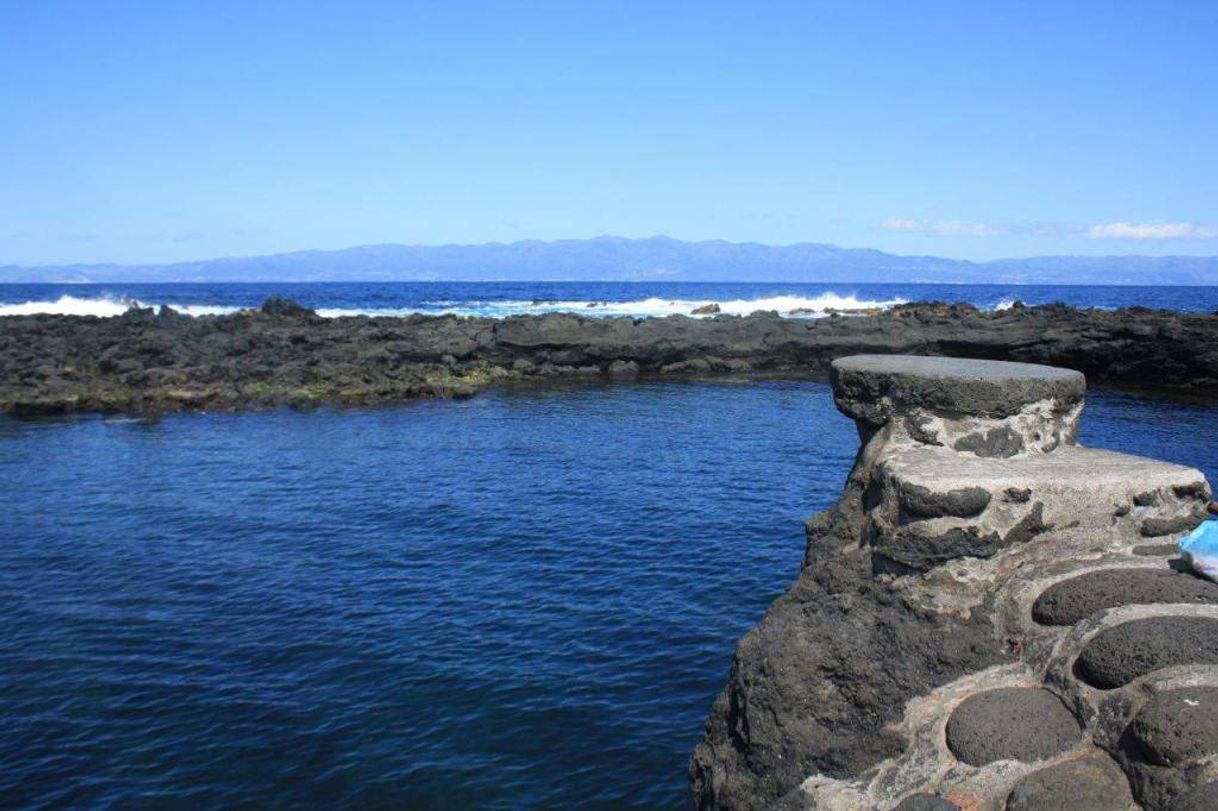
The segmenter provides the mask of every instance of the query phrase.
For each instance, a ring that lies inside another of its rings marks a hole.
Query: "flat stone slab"
[[[1101,610],[1124,605],[1173,603],[1218,604],[1218,585],[1186,573],[1178,573],[1166,567],[1162,569],[1113,569],[1090,572],[1058,583],[1045,590],[1036,600],[1032,609],[1033,619],[1040,624],[1053,626],[1072,625]]]
[[[940,448],[918,447],[896,452],[883,461],[884,468],[905,488],[916,487],[942,493],[977,487],[998,494],[1028,491],[1024,501],[1038,501],[1049,495],[1081,494],[1100,498],[1106,495],[1159,488],[1187,490],[1205,487],[1204,475],[1194,468],[1103,449],[1069,446],[1051,453],[1019,458],[998,458],[952,453]],[[1190,497],[1188,505],[1200,504],[1194,523],[1200,523],[1204,503]]]
[[[1099,633],[1086,645],[1076,661],[1076,672],[1083,681],[1100,689],[1117,688],[1153,671],[1172,666],[1196,664],[1218,664],[1218,620],[1204,617],[1164,616],[1129,621]]]
[[[1166,691],[1157,695],[1141,709],[1129,727],[1129,735],[1136,742],[1139,754],[1144,761],[1159,766],[1177,767],[1189,764],[1218,750],[1218,687],[1191,687]]]
[[[1192,493],[1205,489],[1204,475],[1192,468],[1105,450],[1069,446],[1017,459],[987,458],[958,453],[946,448],[921,445],[894,452],[878,463],[873,481],[884,482],[882,496],[889,509],[899,513],[900,524],[873,545],[883,564],[890,562],[920,572],[954,558],[984,558],[1058,528],[1078,527],[1081,533],[1112,530],[1135,536],[1149,515],[1193,519],[1204,506]],[[1152,507],[1133,507],[1133,495],[1145,492],[1161,495],[1160,503]],[[975,516],[960,515],[971,510],[980,510]],[[991,494],[987,502],[982,492]]]
[[[947,744],[955,756],[964,763],[979,767],[998,760],[1038,761],[1059,753],[1075,745],[1080,737],[1081,731],[1078,722],[1056,695],[1041,688],[999,688],[970,696],[958,705],[949,718],[946,727]]]
[[[908,796],[896,806],[892,811],[959,811],[956,805],[937,795],[923,793]]]
[[[1130,808],[1133,800],[1127,778],[1114,761],[1103,755],[1094,755],[1065,762],[1034,772],[1020,780],[1011,791],[1005,806],[1006,811],[1121,811]]]
[[[1204,785],[1182,794],[1175,799],[1168,807],[1168,811],[1214,811],[1218,806],[1218,780]]]
[[[831,366],[831,376],[836,404],[848,416],[875,424],[883,424],[896,412],[918,408],[938,413],[1004,418],[1019,413],[1026,405],[1054,398],[1065,408],[1082,401],[1085,393],[1085,377],[1079,372],[1050,366],[996,361],[902,355],[856,355],[836,359]]]

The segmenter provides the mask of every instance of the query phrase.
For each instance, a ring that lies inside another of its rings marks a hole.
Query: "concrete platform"
[[[1015,415],[1028,406],[1046,400],[1057,401],[1063,410],[1082,402],[1085,392],[1085,376],[1076,371],[1041,365],[995,361],[901,355],[854,355],[835,360],[830,369],[837,406],[851,417],[881,425],[895,413],[917,408],[934,412],[1003,419]]]
[[[914,554],[935,565],[953,557],[989,557],[1004,548],[1027,541],[1048,530],[1076,538],[1078,548],[1107,542],[1115,536],[1173,539],[1203,521],[1210,488],[1199,471],[1187,467],[1110,451],[1072,446],[1049,453],[1010,459],[986,458],[931,446],[919,445],[891,453],[876,465],[872,486],[879,496],[870,514],[877,548],[896,561]],[[926,549],[941,549],[941,557],[926,556]],[[974,515],[964,514],[980,507]]]

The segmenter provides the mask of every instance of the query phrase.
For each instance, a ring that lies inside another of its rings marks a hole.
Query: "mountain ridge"
[[[0,267],[0,283],[424,281],[585,281],[846,282],[1006,283],[1011,284],[1135,284],[1218,285],[1218,257],[1117,255],[1109,256],[1047,256],[977,262],[939,257],[892,254],[869,248],[843,248],[827,243],[802,242],[785,245],[719,240],[685,241],[666,236],[631,238],[605,235],[588,239],[526,240],[474,244],[410,245],[384,243],[331,250],[313,249],[247,257],[227,257],[171,263],[130,265],[111,263]]]

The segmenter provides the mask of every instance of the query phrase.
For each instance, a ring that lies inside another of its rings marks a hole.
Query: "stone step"
[[[984,558],[1048,532],[1062,537],[1062,552],[1105,547],[1115,538],[1172,540],[1204,520],[1210,490],[1202,474],[1196,469],[1116,452],[1079,447],[1062,448],[1058,452],[1013,459],[987,458],[921,445],[894,452],[878,462],[871,477],[868,537],[880,557],[921,572],[955,558]]]
[[[900,355],[856,355],[837,359],[831,365],[831,377],[836,403],[847,415],[879,425],[884,423],[895,413],[915,408],[929,411],[1000,419],[1016,415],[1029,405],[1048,400],[1056,400],[1068,407],[1082,402],[1085,392],[1085,379],[1081,372],[1048,366],[998,361]]]
[[[842,412],[855,419],[865,443],[881,428],[888,428],[885,444],[894,448],[906,444],[936,445],[983,456],[1009,457],[1030,453],[1045,453],[1075,442],[1086,383],[1081,373],[1053,367],[1004,362],[913,356],[860,355],[837,359],[831,369],[835,403]]]

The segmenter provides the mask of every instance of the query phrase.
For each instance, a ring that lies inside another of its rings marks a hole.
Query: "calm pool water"
[[[803,550],[802,521],[835,499],[857,445],[853,424],[836,412],[823,382],[773,381],[627,384],[497,390],[474,399],[367,410],[176,415],[152,425],[93,418],[54,422],[0,421],[0,605],[0,804],[14,806],[322,806],[362,808],[685,807],[685,764],[711,700],[726,680],[734,644],[796,573]],[[1199,466],[1218,480],[1218,408],[1091,393],[1083,441]]]

